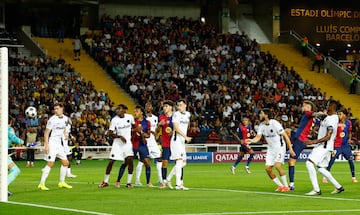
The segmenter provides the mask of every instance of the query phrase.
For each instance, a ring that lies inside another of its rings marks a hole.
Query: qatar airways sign
[[[236,161],[239,155],[239,153],[237,152],[214,152],[213,155],[213,162],[215,163],[228,162],[232,162]],[[266,152],[255,152],[254,155],[252,162],[265,162],[266,156]],[[298,161],[306,161],[310,153],[311,152],[302,152],[299,156]],[[242,161],[247,161],[249,154],[246,154],[242,159]],[[289,155],[287,152],[285,155],[285,161],[287,161],[289,157]]]

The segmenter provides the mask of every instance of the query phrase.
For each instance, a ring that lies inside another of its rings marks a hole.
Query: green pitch
[[[0,203],[0,214],[12,214],[16,215],[23,214],[79,214],[83,213],[94,214],[192,214],[196,215],[225,214],[336,214],[360,214],[360,183],[353,184],[347,162],[337,163],[333,166],[332,172],[335,177],[345,188],[345,192],[337,195],[331,195],[330,192],[335,188],[330,184],[322,184],[320,175],[318,174],[320,185],[323,195],[314,197],[310,197],[303,195],[312,189],[304,162],[299,162],[296,168],[296,190],[288,193],[275,193],[276,186],[267,176],[264,169],[264,163],[251,163],[252,174],[247,174],[243,169],[244,163],[239,164],[236,175],[232,175],[229,168],[232,163],[210,164],[188,164],[185,168],[185,185],[191,189],[187,191],[180,191],[167,189],[142,187],[126,188],[122,186],[116,189],[114,185],[120,162],[115,163],[110,179],[110,186],[103,189],[97,187],[102,180],[108,160],[94,160],[90,161],[84,160],[81,165],[72,164],[72,172],[79,177],[72,179],[67,179],[68,184],[73,185],[73,189],[61,189],[57,187],[59,175],[59,161],[52,170],[46,184],[50,191],[41,191],[37,189],[41,173],[41,169],[46,163],[42,161],[36,161],[36,167],[25,167],[25,162],[16,162],[22,171],[14,183],[9,186],[9,190],[15,194],[9,198],[9,203]],[[152,164],[152,183],[157,186],[156,168]],[[141,179],[145,185],[145,175],[143,171]],[[128,177],[125,173],[123,181]],[[287,165],[285,167],[287,173]]]

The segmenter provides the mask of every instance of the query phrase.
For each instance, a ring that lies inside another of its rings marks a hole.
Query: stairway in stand
[[[350,107],[352,112],[355,117],[360,118],[360,96],[353,94],[349,94],[349,89],[347,89],[330,74],[323,73],[323,70],[319,73],[312,71],[310,71],[312,66],[313,60],[308,57],[303,57],[300,51],[295,49],[294,45],[284,44],[261,44],[261,50],[265,52],[269,51],[273,55],[290,69],[291,66],[293,66],[295,71],[301,76],[303,80],[308,80],[316,88],[320,88],[322,92],[326,92],[328,97],[333,96],[334,100],[339,100],[344,106],[348,108]]]
[[[98,92],[101,88],[108,94],[110,98],[116,105],[120,104],[124,104],[128,106],[129,110],[128,112],[132,113],[135,108],[135,102],[102,68],[94,61],[92,57],[87,54],[83,49],[81,52],[81,61],[74,61],[73,57],[74,57],[72,41],[71,39],[65,39],[63,43],[58,43],[56,38],[34,38],[34,40],[40,43],[41,47],[47,51],[49,56],[55,58],[59,58],[60,53],[65,60],[67,64],[71,64],[77,72],[79,72],[86,82],[91,81],[95,87]]]

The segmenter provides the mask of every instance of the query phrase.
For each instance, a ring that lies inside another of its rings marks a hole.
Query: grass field
[[[333,195],[329,193],[335,188],[330,184],[320,184],[323,195],[314,197],[310,197],[303,195],[312,189],[304,162],[297,163],[296,172],[296,190],[289,193],[275,193],[276,186],[267,176],[264,169],[264,163],[251,163],[251,174],[246,174],[243,168],[245,163],[239,163],[236,175],[232,175],[229,170],[231,163],[211,164],[188,164],[185,168],[185,182],[190,191],[179,191],[175,190],[143,187],[135,187],[131,189],[123,187],[115,189],[114,184],[120,163],[115,163],[110,180],[110,186],[101,190],[97,186],[102,180],[108,160],[93,160],[91,161],[84,161],[78,166],[73,165],[72,172],[79,177],[72,179],[67,179],[68,184],[73,185],[73,189],[61,189],[57,187],[59,172],[59,161],[54,167],[47,181],[47,186],[52,190],[48,191],[41,191],[37,189],[42,167],[46,164],[42,161],[36,161],[36,167],[26,167],[24,162],[16,162],[22,171],[14,183],[9,186],[9,190],[15,194],[9,198],[9,203],[0,203],[0,214],[79,214],[83,213],[94,214],[190,214],[198,215],[223,214],[335,214],[360,214],[360,183],[352,184],[348,164],[344,162],[337,163],[333,166],[332,173],[345,188],[345,193]],[[153,165],[152,181],[156,183],[156,173]],[[145,184],[145,177],[143,172],[141,183]]]

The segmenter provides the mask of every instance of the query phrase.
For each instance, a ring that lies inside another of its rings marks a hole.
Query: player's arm
[[[262,136],[263,135],[258,133],[254,138],[250,139],[246,139],[245,142],[247,144],[256,143],[260,141],[262,137]]]
[[[17,144],[20,145],[24,144],[24,142],[21,138],[17,137],[15,133],[11,132],[9,132],[8,135],[8,137],[11,141],[12,142]]]
[[[174,131],[179,135],[183,137],[184,137],[186,142],[190,142],[192,139],[193,138],[189,137],[180,130],[178,122],[173,122]]]
[[[281,134],[283,137],[286,143],[289,150],[289,152],[291,156],[295,156],[296,155],[294,151],[293,150],[291,142],[287,132],[285,131],[282,133]]]
[[[45,153],[48,154],[49,152],[49,137],[51,130],[52,129],[46,128],[44,134],[44,145]]]
[[[333,132],[333,128],[332,126],[328,126],[326,135],[322,138],[321,139],[309,140],[305,142],[306,145],[319,144],[317,143],[325,142],[329,140],[330,140],[331,136]]]
[[[125,137],[121,136],[123,135],[119,135],[114,131],[110,130],[109,133],[110,137],[114,138],[112,139],[119,138],[120,138],[123,143],[126,143],[126,141]]]
[[[352,123],[349,119],[348,135],[348,140],[347,141],[349,144],[352,143]]]

